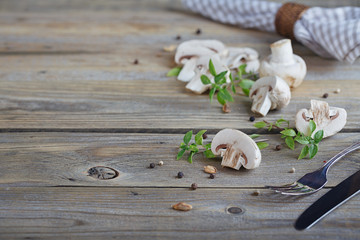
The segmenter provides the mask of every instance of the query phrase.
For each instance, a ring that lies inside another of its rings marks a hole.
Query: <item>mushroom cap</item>
[[[259,166],[261,162],[261,153],[256,143],[249,136],[242,132],[238,130],[232,129],[223,129],[216,134],[213,139],[211,144],[211,148],[212,152],[216,155],[221,155],[224,151],[224,147],[231,157],[231,161],[236,162],[240,161],[237,170],[242,164],[246,169],[251,169],[255,168]]]
[[[302,109],[297,112],[295,122],[296,129],[300,132],[304,133],[308,137],[310,134],[309,122],[312,118],[316,124],[316,128],[312,135],[314,135],[317,131],[321,130],[325,131],[324,132],[323,138],[325,138],[333,135],[340,131],[346,124],[347,114],[346,110],[342,108],[333,107],[329,107],[328,103],[324,101],[315,100],[311,100],[311,109]]]
[[[210,56],[214,54],[226,55],[227,54],[227,50],[224,44],[221,42],[217,40],[191,40],[181,43],[178,47],[175,56],[175,62],[179,64],[179,63],[183,63],[184,59],[189,59],[193,57],[198,57],[208,55]]]
[[[287,83],[281,78],[277,76],[266,76],[268,77],[263,77],[259,79],[255,82],[251,88],[249,93],[249,97],[254,100],[255,96],[261,87],[262,88],[268,88],[269,96],[269,97],[271,101],[271,108],[269,109],[279,109],[284,107],[288,105],[290,101],[291,97],[291,94],[290,89]]]

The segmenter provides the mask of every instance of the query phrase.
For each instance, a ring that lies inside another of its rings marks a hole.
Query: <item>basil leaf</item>
[[[248,79],[243,79],[239,84],[240,87],[244,89],[251,89],[252,85],[256,82],[255,81]]]
[[[309,151],[309,148],[306,144],[302,149],[300,155],[299,154],[298,160],[302,159],[308,155]]]
[[[185,149],[183,149],[179,151],[177,155],[177,158],[176,159],[178,160],[182,157],[185,152]]]
[[[284,135],[292,137],[296,136],[296,132],[292,129],[286,129],[280,132],[280,133]]]
[[[320,142],[322,140],[324,132],[322,131],[324,130],[320,130],[316,132],[314,136],[314,140],[316,144]]]
[[[304,137],[296,136],[294,140],[301,144],[309,144],[310,142]]]
[[[168,71],[167,75],[166,75],[167,77],[178,76],[180,72],[182,69],[181,67],[176,67]]]
[[[215,68],[211,59],[209,61],[209,70],[211,74],[215,77],[217,75],[215,69]]]
[[[191,129],[190,131],[188,131],[185,135],[183,139],[184,143],[187,144],[190,142],[192,135],[192,134],[193,133]]]
[[[294,150],[294,146],[295,146],[294,140],[291,136],[287,136],[285,139],[285,142],[288,147],[293,150]]]
[[[195,143],[198,145],[203,145],[203,134],[208,130],[202,130],[198,132],[195,136]]]
[[[260,136],[259,134],[253,134],[249,135],[250,138],[254,139]]]
[[[221,74],[216,75],[214,79],[215,83],[220,84],[224,84],[222,83],[221,82],[221,81],[227,73],[227,71],[224,71],[220,73]],[[225,81],[226,83],[226,80]]]
[[[250,90],[248,89],[242,88],[243,93],[247,96],[249,96]]]
[[[212,102],[214,94],[215,94],[216,88],[211,88],[210,92],[209,93],[210,102]]]
[[[218,92],[217,97],[218,102],[222,105],[225,105],[226,104],[226,100],[222,97],[222,94],[218,94],[221,92]]]
[[[234,101],[231,95],[228,91],[227,89],[223,88],[224,89],[219,89],[221,90],[217,93],[221,95],[221,98],[229,102],[233,102]]]
[[[188,162],[191,163],[193,163],[193,157],[195,153],[196,152],[190,152],[190,154],[188,158]]]
[[[254,127],[258,128],[262,128],[266,126],[266,123],[262,121],[256,123],[255,122]]]
[[[266,142],[258,142],[256,143],[260,150],[265,148],[269,146],[270,145]]]
[[[309,148],[309,158],[311,159],[317,154],[318,150],[318,146],[315,144],[311,144]]]
[[[205,75],[201,75],[201,82],[205,85],[211,84],[211,82],[209,78]]]
[[[208,150],[204,151],[204,154],[206,158],[215,158],[216,157],[212,152],[211,150]]]
[[[313,132],[314,132],[316,128],[316,123],[312,120],[309,121],[309,126],[311,134],[310,134],[311,136]]]

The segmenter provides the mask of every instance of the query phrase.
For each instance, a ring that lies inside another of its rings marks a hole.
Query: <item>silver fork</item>
[[[310,194],[318,191],[323,188],[327,181],[326,175],[330,167],[344,156],[349,153],[355,150],[360,148],[360,141],[346,148],[337,154],[328,161],[324,166],[313,172],[305,174],[305,175],[295,182],[293,183],[280,186],[265,186],[265,187],[285,195],[299,195]]]

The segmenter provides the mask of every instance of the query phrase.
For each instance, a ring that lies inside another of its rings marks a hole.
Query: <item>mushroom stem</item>
[[[291,42],[289,39],[285,39],[278,41],[270,45],[272,55],[270,60],[276,63],[289,64],[293,64],[294,62],[293,52]]]
[[[195,57],[192,58],[187,60],[184,65],[177,78],[179,80],[184,82],[188,82],[195,76],[195,72],[194,70],[196,66],[196,64],[197,58]]]
[[[222,159],[221,166],[226,167],[228,167],[239,170],[242,165],[243,162],[245,162],[245,159],[242,158],[241,153],[240,153],[236,151],[232,147],[228,147],[225,151],[221,153],[222,157],[223,157]]]
[[[266,115],[269,111],[271,107],[272,103],[270,98],[269,93],[268,87],[261,87],[263,88],[259,88],[256,94],[256,98],[255,98],[251,109],[253,112],[261,114],[262,116],[266,116]]]

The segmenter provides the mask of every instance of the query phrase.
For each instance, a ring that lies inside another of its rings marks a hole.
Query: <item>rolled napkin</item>
[[[336,8],[308,7],[300,4],[292,3],[287,3],[283,4],[271,2],[252,0],[183,0],[183,4],[191,10],[204,16],[223,23],[235,25],[245,28],[252,28],[272,32],[276,32],[288,38],[295,39],[312,50],[321,57],[330,58],[334,58],[341,61],[347,61],[353,63],[360,55],[360,7],[340,7]]]

